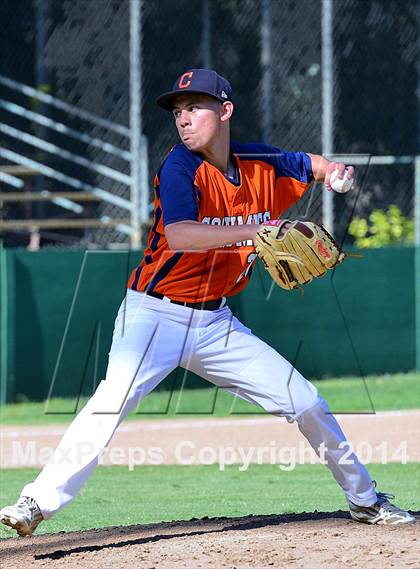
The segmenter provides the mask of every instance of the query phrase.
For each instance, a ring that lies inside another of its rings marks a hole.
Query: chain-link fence
[[[156,96],[171,87],[174,80],[185,68],[212,67],[229,79],[234,88],[235,113],[232,122],[232,138],[242,141],[265,141],[281,148],[319,153],[323,151],[322,125],[323,109],[323,63],[322,0],[142,0],[141,7],[142,130],[148,141],[149,197],[151,202],[153,176],[165,154],[178,139],[170,116],[155,105]],[[419,153],[418,59],[420,6],[416,0],[332,0],[333,150],[337,153],[412,155]],[[8,22],[0,38],[0,74],[25,84],[42,89],[64,101],[126,127],[130,126],[130,0],[4,0],[0,6],[1,21]],[[334,196],[335,231],[343,237],[352,211],[365,216],[375,207],[385,208],[395,202],[407,217],[413,217],[414,186],[412,165],[397,164],[393,166],[361,167],[358,179],[363,181],[362,194],[346,201],[340,196]],[[129,245],[129,235],[112,228],[41,231],[41,245],[94,246]],[[49,116],[60,123],[66,118],[70,127],[128,152],[129,143],[126,137],[72,117],[57,109],[49,109]],[[48,202],[41,204],[16,204],[4,202],[2,218],[43,217],[66,217],[73,213]],[[73,141],[68,149],[74,153],[129,174],[130,164],[91,144]],[[124,199],[130,199],[130,187],[91,170],[84,180]],[[322,192],[315,188],[291,213],[322,219]],[[100,200],[85,206],[82,216],[120,218],[127,215],[118,205]],[[62,169],[70,176],[79,177],[80,167],[43,151],[42,157],[47,165]],[[63,190],[66,184],[36,175],[25,182],[34,189]],[[5,245],[27,245],[28,231],[8,232],[2,234]],[[19,153],[29,149],[23,142],[0,132],[0,144]],[[58,144],[59,134],[33,124],[33,131],[39,137]],[[26,97],[0,85],[0,98],[21,104]],[[1,109],[0,122],[19,128],[24,119]],[[32,156],[40,156],[40,149],[31,149]],[[40,103],[33,99],[32,106],[38,111]],[[2,159],[1,165],[12,165],[10,161]],[[2,192],[9,192],[8,187],[2,183]]]

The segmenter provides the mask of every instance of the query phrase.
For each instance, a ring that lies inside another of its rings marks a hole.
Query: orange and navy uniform
[[[231,154],[236,170],[235,180],[225,177],[223,173],[182,144],[176,145],[165,158],[155,178],[154,220],[143,259],[138,267],[134,269],[128,282],[128,288],[139,291],[149,291],[162,294],[174,300],[185,302],[200,302],[238,294],[248,283],[256,256],[252,241],[235,243],[206,251],[174,251],[169,248],[165,235],[165,226],[182,221],[190,220],[213,225],[259,224],[279,217],[305,193],[313,179],[311,159],[305,152],[286,152],[271,146],[256,143],[242,144],[231,142]]]

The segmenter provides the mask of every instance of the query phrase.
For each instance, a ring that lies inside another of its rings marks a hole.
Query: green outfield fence
[[[419,370],[419,320],[415,310],[415,247],[395,247],[363,251],[362,258],[350,258],[333,273],[312,283],[302,294],[298,291],[288,292],[272,286],[269,276],[259,263],[256,267],[250,285],[243,293],[229,302],[233,312],[257,334],[276,348],[309,378],[392,373]],[[1,403],[30,399],[44,401],[54,380],[51,396],[74,396],[91,393],[105,373],[115,314],[124,295],[127,276],[139,260],[140,252],[82,251],[49,250],[39,252],[4,248],[0,253],[1,343],[0,348],[1,383]],[[187,385],[197,385],[197,377],[188,376]]]

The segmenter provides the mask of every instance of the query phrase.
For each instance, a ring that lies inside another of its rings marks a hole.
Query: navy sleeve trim
[[[197,191],[194,185],[195,174],[202,160],[190,152],[183,145],[179,145],[173,149],[164,162],[159,173],[159,186],[160,200],[162,205],[163,221],[165,226],[169,224],[181,221],[189,220],[198,221],[198,215]]]
[[[309,155],[303,152],[287,152],[276,147],[264,144],[254,143],[244,144],[232,143],[231,148],[234,153],[242,160],[259,160],[267,163],[273,166],[277,177],[291,177],[307,184],[313,180],[312,163]]]

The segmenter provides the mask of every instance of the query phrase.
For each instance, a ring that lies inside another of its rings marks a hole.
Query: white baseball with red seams
[[[339,173],[339,169],[335,169],[331,174],[330,179],[330,185],[332,189],[338,193],[347,193],[352,187],[354,183],[354,179],[352,176],[349,180],[348,175],[348,169],[345,169],[344,176],[342,179],[338,177]]]

